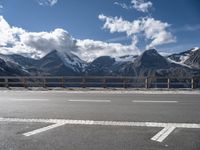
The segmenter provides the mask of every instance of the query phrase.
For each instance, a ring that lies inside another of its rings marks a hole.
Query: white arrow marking
[[[154,141],[160,142],[164,141],[169,135],[171,133],[176,129],[174,128],[193,128],[200,129],[200,124],[179,123],[165,123],[147,122],[129,122],[111,121],[102,121],[84,120],[75,120],[57,119],[29,119],[11,118],[0,118],[0,122],[20,122],[39,123],[50,123],[54,125],[52,125],[31,131],[23,134],[25,136],[29,136],[44,132],[45,131],[68,124],[79,125],[92,125],[111,126],[118,126],[141,127],[160,127],[164,128],[153,137],[150,139]]]

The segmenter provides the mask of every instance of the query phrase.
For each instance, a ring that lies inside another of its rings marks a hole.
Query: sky
[[[71,52],[77,55],[83,59],[89,61],[99,56],[108,55],[116,57],[124,55],[137,55],[150,48],[155,48],[160,52],[164,54],[176,53],[200,46],[200,0],[83,0],[0,0],[0,53],[9,54],[15,53],[24,55],[35,58],[39,58],[51,51],[55,49],[64,52]]]

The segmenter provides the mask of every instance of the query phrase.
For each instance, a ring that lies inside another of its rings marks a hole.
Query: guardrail
[[[100,77],[92,76],[66,76],[62,77],[58,76],[59,77],[53,76],[30,76],[22,77],[14,76],[10,77],[6,76],[4,77],[0,76],[0,87],[45,87],[43,88],[50,87],[61,87],[65,88],[72,87],[80,87],[84,88],[89,87],[99,87],[106,88],[110,87],[123,88],[190,88],[194,89],[196,88],[200,88],[200,77],[183,77],[179,78],[173,77],[115,77],[107,76],[109,77],[104,76]]]

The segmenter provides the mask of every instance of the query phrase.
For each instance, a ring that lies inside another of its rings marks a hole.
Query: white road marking
[[[153,137],[150,139],[154,141],[160,142],[164,141],[169,135],[171,133],[177,128],[193,128],[200,129],[200,124],[181,123],[165,123],[147,122],[129,122],[111,121],[102,121],[84,120],[76,120],[58,119],[29,119],[11,118],[0,118],[0,122],[19,122],[38,123],[50,123],[54,124],[52,125],[31,131],[23,134],[25,136],[29,136],[41,133],[48,130],[65,125],[69,124],[76,125],[92,125],[111,126],[122,126],[127,127],[125,126],[134,127],[161,127],[165,129],[163,129]]]
[[[163,140],[165,140],[169,134],[173,132],[174,131],[176,127],[172,126],[168,126],[170,127],[166,127],[159,132],[153,137],[152,136],[151,140],[159,142],[163,142]]]
[[[157,101],[143,100],[134,100],[131,102],[138,103],[178,103],[178,101]]]
[[[13,99],[9,99],[7,100],[14,101],[49,101],[49,99],[35,99],[21,98],[17,98]]]
[[[24,133],[23,135],[28,137],[29,136],[36,135],[34,134],[42,133],[42,132],[50,130],[61,126],[65,125],[65,123],[57,123],[46,127],[34,130],[30,132]]]
[[[67,100],[70,102],[103,102],[110,103],[112,101],[110,100]]]

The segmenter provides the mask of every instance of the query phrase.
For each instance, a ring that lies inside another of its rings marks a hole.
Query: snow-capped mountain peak
[[[86,66],[86,62],[82,60],[77,56],[69,52],[63,52],[57,51],[56,50],[57,54],[63,62],[67,67],[72,67],[73,70],[77,71],[77,67],[80,68],[84,68]]]
[[[190,50],[193,51],[193,52],[199,50],[200,50],[200,48],[198,47],[196,47]]]
[[[196,48],[193,48],[187,51],[176,54],[173,54],[168,57],[170,59],[173,61],[177,62],[177,63],[185,65],[196,68],[200,68],[200,48],[198,47],[194,47]]]

